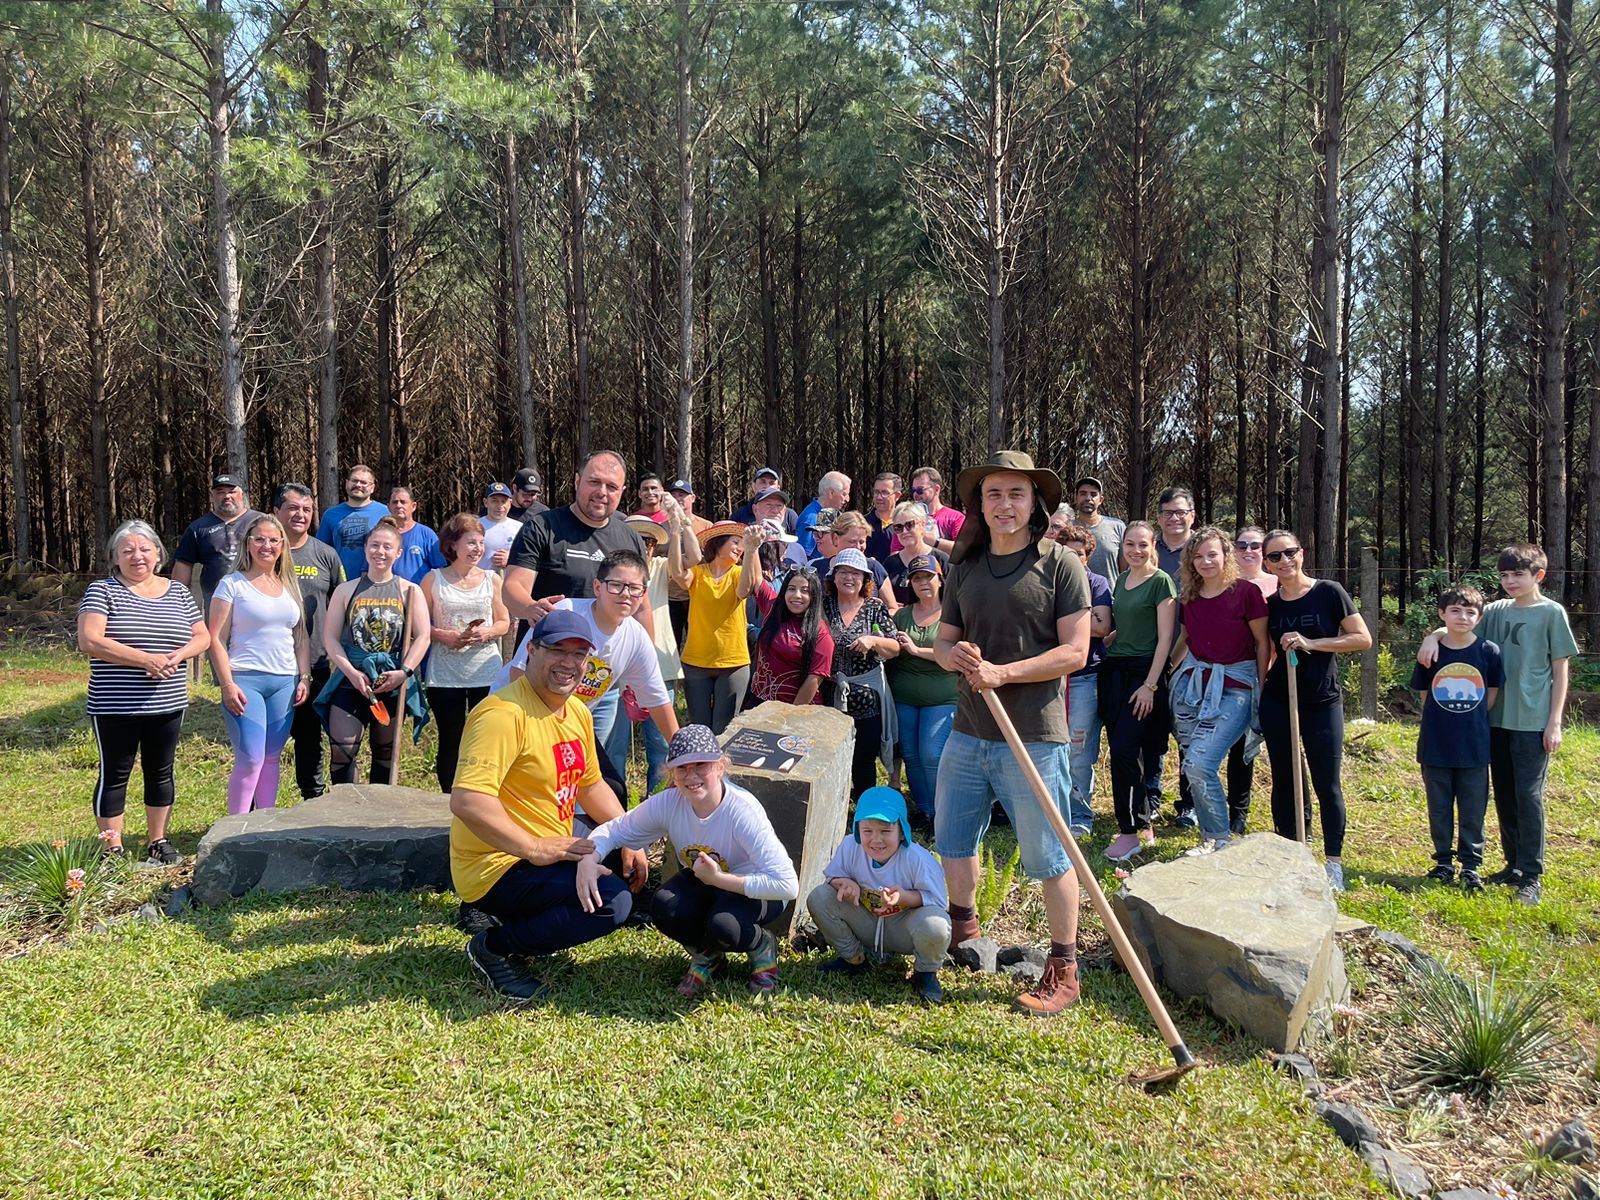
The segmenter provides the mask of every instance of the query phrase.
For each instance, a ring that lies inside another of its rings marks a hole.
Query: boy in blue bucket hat
[[[913,992],[928,1003],[940,1003],[944,997],[936,975],[949,944],[951,928],[946,887],[941,865],[931,852],[912,841],[905,801],[900,791],[879,785],[865,790],[857,802],[853,832],[844,838],[824,871],[825,880],[810,893],[807,905],[821,932],[837,955],[819,970],[854,976],[869,971],[868,944],[875,959],[891,954],[914,954]]]

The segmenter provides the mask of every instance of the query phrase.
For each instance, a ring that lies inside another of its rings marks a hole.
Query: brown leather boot
[[[976,917],[962,919],[952,919],[949,949],[951,953],[963,942],[981,936],[981,928]]]
[[[1018,997],[1014,1005],[1023,1012],[1037,1016],[1053,1016],[1061,1012],[1077,1000],[1080,993],[1077,963],[1054,957],[1049,957],[1043,978],[1035,989]]]

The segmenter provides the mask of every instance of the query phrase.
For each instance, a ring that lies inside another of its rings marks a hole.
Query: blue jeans
[[[621,711],[621,687],[612,687],[600,696],[591,707],[596,745],[606,755],[619,777],[626,779],[627,750],[628,746],[627,737],[631,723]],[[626,796],[619,798],[625,808],[627,804]],[[619,746],[618,737],[622,739]]]
[[[1098,705],[1098,674],[1072,676],[1069,680],[1069,761],[1070,783],[1069,824],[1073,826],[1092,826],[1094,819],[1092,800],[1095,767],[1099,756],[1102,725]]]
[[[1032,792],[1032,787],[1004,741],[990,741],[952,730],[940,760],[935,819],[935,844],[942,858],[973,858],[988,827],[994,802],[998,799],[1013,825],[1025,871],[1033,879],[1057,878],[1071,869],[1071,861]],[[1062,779],[1066,772],[1066,744],[1050,742],[1031,742],[1024,745],[1044,784],[1046,795],[1059,799]]]
[[[920,707],[896,702],[899,747],[915,808],[931,818],[935,812],[939,763],[952,729],[955,710],[955,704]]]
[[[1180,741],[1182,770],[1189,783],[1202,836],[1207,839],[1220,840],[1230,837],[1228,802],[1220,771],[1233,745],[1249,726],[1253,715],[1253,691],[1248,688],[1223,688],[1218,705],[1218,711],[1203,720],[1198,718],[1198,705],[1190,705],[1171,696],[1173,721]]]

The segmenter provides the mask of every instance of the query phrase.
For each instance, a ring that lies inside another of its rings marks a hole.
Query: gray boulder
[[[987,973],[995,973],[998,965],[999,945],[991,939],[980,937],[965,940],[952,949],[952,953],[957,964],[970,970]]]
[[[1005,967],[1025,963],[1036,965],[1042,973],[1047,965],[1048,956],[1046,951],[1036,946],[1026,945],[1008,945],[999,950],[996,961],[1000,967]]]
[[[1582,1165],[1594,1161],[1596,1154],[1595,1142],[1583,1118],[1579,1115],[1563,1125],[1545,1140],[1542,1146],[1543,1152],[1559,1162]]]
[[[1337,910],[1323,870],[1305,846],[1267,833],[1242,837],[1217,854],[1148,865],[1135,870],[1113,898],[1113,907],[1152,978],[1181,995],[1202,997],[1213,1011],[1279,1052],[1296,1051],[1311,1032],[1329,1028],[1332,1006],[1350,999],[1343,956],[1335,937]]]
[[[1042,981],[1047,967],[1028,959],[1019,959],[1018,961],[999,966],[999,973],[1025,982],[1029,984],[1036,985]]]
[[[1357,1148],[1366,1144],[1382,1144],[1382,1137],[1380,1132],[1363,1110],[1358,1107],[1340,1102],[1318,1101],[1313,1108],[1316,1116],[1331,1128],[1348,1147]]]
[[[269,809],[224,818],[213,825],[200,842],[192,887],[196,902],[213,905],[254,892],[283,893],[330,886],[350,891],[447,890],[451,885],[449,866],[449,800],[442,793],[382,785],[341,784],[323,796],[289,808]]]
[[[1404,1153],[1371,1143],[1363,1143],[1357,1151],[1377,1178],[1399,1195],[1410,1200],[1423,1200],[1432,1195],[1432,1187],[1426,1172]]]

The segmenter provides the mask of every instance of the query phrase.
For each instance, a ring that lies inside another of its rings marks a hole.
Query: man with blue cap
[[[571,611],[555,610],[534,625],[525,674],[472,709],[462,736],[459,764],[451,796],[450,860],[453,885],[464,902],[499,922],[474,934],[466,949],[469,963],[490,987],[516,1004],[537,998],[545,989],[525,965],[527,957],[551,954],[597,938],[623,925],[632,910],[631,897],[622,877],[638,888],[646,877],[649,862],[640,851],[621,850],[620,875],[607,875],[597,883],[602,903],[587,912],[579,903],[576,888],[576,864],[595,849],[589,838],[573,836],[573,815],[578,806],[597,823],[623,815],[622,805],[602,779],[589,709],[571,697],[593,646],[587,622]]]
[[[937,858],[912,840],[904,798],[897,789],[877,785],[864,791],[857,802],[853,832],[845,837],[824,871],[824,881],[809,894],[807,906],[820,931],[836,951],[836,957],[819,970],[853,976],[869,971],[868,946],[874,956],[914,954],[912,985],[915,995],[932,1004],[944,999],[937,975],[950,940],[951,927],[945,879]]]

